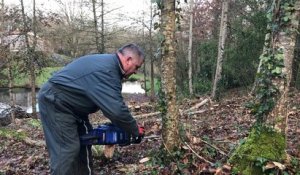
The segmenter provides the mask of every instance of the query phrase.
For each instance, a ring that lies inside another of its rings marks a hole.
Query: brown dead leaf
[[[184,164],[188,164],[189,162],[188,158],[186,157],[185,158],[184,157],[182,161]]]
[[[140,163],[144,163],[150,160],[150,158],[148,157],[144,157],[146,158],[142,158],[139,162]]]
[[[272,169],[276,166],[271,162],[268,162],[265,167],[265,169]]]
[[[215,175],[222,175],[222,168],[217,168],[216,173],[215,171]]]
[[[225,164],[222,166],[223,170],[230,171],[231,171],[232,167],[229,165]]]
[[[285,165],[282,164],[278,162],[268,162],[266,166],[265,165],[265,169],[272,169],[276,167],[277,168],[281,170],[284,170],[285,169]]]
[[[189,148],[188,147],[184,145],[184,146],[181,147],[185,150],[189,150]]]
[[[113,156],[115,148],[115,145],[105,145],[104,150],[104,154],[106,158],[111,159]]]
[[[28,168],[30,165],[31,164],[34,162],[33,157],[33,156],[28,157],[25,161],[25,164]]]
[[[285,165],[282,164],[278,162],[273,162],[273,164],[281,170],[284,170],[286,168]]]

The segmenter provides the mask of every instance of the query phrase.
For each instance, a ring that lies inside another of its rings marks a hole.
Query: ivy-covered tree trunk
[[[300,14],[300,1],[277,0],[273,0],[272,13],[267,15],[270,23],[269,28],[270,33],[268,33],[266,37],[270,43],[268,44],[260,58],[261,60],[260,71],[257,78],[257,85],[255,93],[255,98],[250,106],[256,118],[256,122],[245,143],[238,148],[231,158],[230,161],[239,173],[247,175],[254,174],[265,174],[263,168],[268,161],[273,161],[280,162],[285,160],[286,156],[286,136],[289,106],[288,105],[287,100],[292,73],[292,66],[294,57],[297,34],[297,30],[299,26]]]
[[[224,50],[225,44],[225,40],[227,36],[227,26],[228,10],[229,0],[223,0],[222,6],[222,10],[221,21],[219,38],[218,53],[217,61],[216,70],[215,76],[213,84],[211,97],[214,99],[218,98],[219,94],[217,91],[218,91],[218,85],[221,79],[223,62]]]
[[[162,12],[161,17],[161,27],[164,38],[161,45],[162,51],[162,62],[161,66],[162,76],[162,91],[163,91],[166,104],[166,112],[163,116],[162,125],[163,123],[162,131],[162,135],[166,149],[170,151],[176,150],[179,146],[180,141],[179,136],[179,126],[178,128],[179,120],[179,111],[176,102],[176,72],[175,41],[175,0],[164,0],[163,5],[161,11]]]

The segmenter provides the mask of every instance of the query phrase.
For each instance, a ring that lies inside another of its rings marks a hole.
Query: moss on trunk
[[[235,171],[244,175],[250,175],[257,174],[255,175],[263,174],[261,166],[256,166],[256,161],[257,163],[259,158],[263,158],[271,161],[275,161],[279,162],[285,159],[286,157],[285,149],[286,145],[285,141],[285,137],[283,134],[273,130],[273,129],[265,127],[258,129],[254,127],[251,131],[248,137],[244,143],[240,145],[228,161],[234,166],[234,171]]]

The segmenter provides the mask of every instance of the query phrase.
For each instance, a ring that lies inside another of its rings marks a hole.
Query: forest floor
[[[250,111],[244,107],[244,104],[249,101],[249,97],[242,95],[246,93],[234,89],[219,102],[213,102],[209,101],[197,108],[193,110],[194,114],[184,111],[208,98],[204,96],[193,100],[187,99],[182,100],[180,106],[180,110],[183,111],[179,121],[183,126],[181,131],[186,135],[185,141],[182,145],[182,152],[179,159],[172,160],[166,165],[161,165],[162,159],[156,154],[159,153],[163,144],[161,137],[161,118],[159,114],[141,117],[138,118],[139,123],[144,124],[146,132],[145,138],[141,143],[123,147],[117,146],[113,157],[109,160],[102,155],[103,146],[96,146],[94,150],[94,167],[95,174],[111,174],[115,175],[120,174],[162,174],[166,175],[171,174],[232,174],[231,167],[227,162],[228,158],[237,146],[248,134],[250,128],[254,122],[254,118],[250,115]],[[30,118],[16,119],[16,123],[0,128],[0,175],[8,175],[15,174],[26,175],[39,174],[37,175],[49,174],[48,155],[47,150],[45,146],[41,124],[38,120],[34,120]],[[281,163],[285,165],[287,174],[299,174],[300,152],[300,91],[291,93],[289,97],[289,113],[287,153],[292,157],[293,164]],[[136,116],[158,112],[157,104],[152,104],[146,96],[134,94],[125,96],[125,100],[133,114]],[[96,125],[104,122],[105,118],[98,113],[91,115],[91,121]]]

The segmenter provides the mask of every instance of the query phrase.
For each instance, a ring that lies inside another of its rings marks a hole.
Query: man
[[[135,119],[133,118],[123,100],[121,92],[122,86],[122,79],[127,78],[138,70],[144,62],[144,55],[140,48],[134,44],[128,44],[119,49],[116,54],[97,54],[84,56],[73,61],[57,73],[40,89],[38,97],[40,113],[48,151],[50,158],[50,162],[51,174],[59,175],[92,174],[92,167],[91,146],[80,145],[79,136],[87,133],[92,127],[89,122],[88,115],[95,112],[100,109],[106,117],[110,119],[112,123],[116,125],[132,135],[139,143],[144,132],[143,127],[139,127]]]

